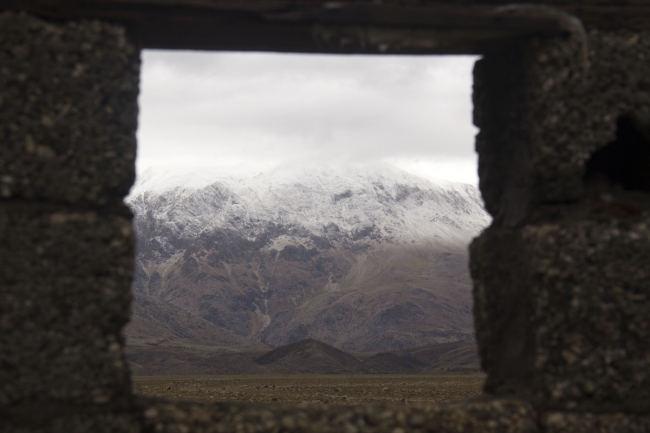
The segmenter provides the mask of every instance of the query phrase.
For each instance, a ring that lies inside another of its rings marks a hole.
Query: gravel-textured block
[[[650,417],[637,416],[621,413],[604,414],[552,412],[543,416],[543,424],[547,433],[646,433],[650,432]]]
[[[532,377],[532,360],[535,350],[533,337],[531,284],[527,252],[518,230],[491,227],[486,230],[470,244],[470,268],[474,283],[474,314],[477,340],[482,369],[488,374],[485,384],[485,390],[489,393],[502,394],[513,394],[530,389]]]
[[[144,399],[139,402],[145,419],[145,430],[159,433],[191,431],[208,433],[243,432],[262,432],[341,433],[387,432],[394,433],[417,432],[464,433],[476,432],[523,433],[539,432],[536,420],[536,414],[529,404],[515,399],[485,399],[445,405],[428,405],[399,407],[377,406],[346,406],[306,405],[302,406],[221,404],[207,405],[187,403],[174,403]]]
[[[17,283],[23,281],[34,281],[35,277],[41,280],[48,278],[99,276],[112,276],[130,279],[133,272],[134,235],[131,223],[131,212],[123,205],[115,209],[112,215],[90,210],[71,210],[65,206],[54,206],[38,204],[7,203],[0,206],[0,250],[3,265],[0,269],[0,278],[7,283]]]
[[[583,199],[585,164],[592,154],[615,140],[619,117],[633,115],[647,122],[650,117],[650,63],[646,59],[650,58],[650,32],[602,32],[593,30],[585,34],[576,29],[571,39],[533,40],[521,46],[521,51],[511,50],[489,55],[478,61],[474,70],[474,123],[481,129],[476,138],[476,148],[479,155],[480,188],[488,211],[500,227],[514,227],[525,223],[542,203],[565,203]]]
[[[25,15],[5,13],[0,15],[0,198],[14,198],[43,199],[57,202],[103,204],[121,201],[134,181],[139,77],[139,51],[127,41],[123,27],[93,21],[55,25]]]
[[[484,367],[489,375],[486,385],[488,391],[500,394],[529,392],[542,407],[559,410],[650,412],[650,273],[647,268],[650,251],[650,219],[640,218],[607,221],[587,220],[525,226],[521,229],[488,229],[472,245],[472,271],[475,279],[477,334]]]
[[[640,413],[650,413],[650,299],[650,273],[647,268],[650,257],[650,219],[636,218],[623,222],[615,220],[607,222],[589,221],[524,227],[522,234],[530,260],[536,348],[533,365],[535,389],[540,399],[550,408],[601,411],[625,410]]]
[[[105,216],[92,212],[68,212],[57,207],[26,206],[6,206],[0,209],[0,287],[0,366],[0,405],[29,401],[70,400],[82,402],[106,403],[127,399],[130,392],[129,374],[123,355],[121,330],[128,320],[131,297],[130,284],[132,276],[134,241],[129,216]]]
[[[106,410],[100,407],[83,405],[71,406],[61,406],[53,405],[36,407],[31,405],[18,408],[13,407],[4,412],[0,408],[0,430],[4,433],[132,433],[142,433],[141,417],[133,411],[115,410]]]

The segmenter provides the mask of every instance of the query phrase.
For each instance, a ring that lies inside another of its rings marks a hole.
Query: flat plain
[[[161,397],[178,401],[219,402],[243,402],[301,404],[327,404],[346,405],[369,404],[404,404],[437,403],[456,401],[480,395],[485,378],[484,374],[474,374],[404,375],[262,375],[240,376],[140,376],[133,377],[133,386],[135,393],[144,396]]]

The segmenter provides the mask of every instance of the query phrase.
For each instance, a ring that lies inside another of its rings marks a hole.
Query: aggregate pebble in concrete
[[[522,231],[532,274],[530,279],[534,319],[533,325],[536,347],[533,363],[534,388],[545,405],[558,410],[567,409],[599,412],[623,410],[638,413],[650,414],[650,273],[647,266],[650,258],[650,218],[633,218],[621,220],[573,222],[527,226]]]
[[[26,402],[60,400],[104,404],[127,398],[130,394],[129,373],[122,352],[123,340],[120,329],[128,322],[131,297],[130,285],[133,269],[134,238],[129,218],[124,216],[102,215],[92,211],[71,211],[59,206],[4,204],[0,211],[0,318],[0,405]]]
[[[534,433],[539,431],[536,420],[536,414],[529,404],[515,399],[495,399],[485,398],[456,404],[411,406],[397,408],[388,406],[350,406],[306,405],[301,406],[220,404],[204,405],[193,403],[172,403],[161,401],[140,399],[140,403],[145,419],[145,431],[153,433],[183,433],[270,432],[368,433],[445,432],[466,433],[474,432],[497,433]]]
[[[0,198],[22,198],[99,205],[119,203],[128,192],[135,177],[136,130],[138,109],[137,102],[139,79],[139,50],[127,41],[123,27],[94,21],[54,24],[21,14],[3,13],[0,17]]]
[[[135,239],[130,218],[130,212],[126,206],[120,207],[121,215],[116,212],[108,215],[101,211],[82,209],[76,210],[63,206],[5,202],[0,209],[0,249],[3,255],[3,265],[0,269],[0,278],[7,283],[26,281],[33,282],[36,275],[40,281],[49,278],[99,276],[114,276],[129,279],[133,273],[133,258]]]
[[[625,31],[607,32],[592,29],[588,32],[575,31],[568,39],[532,40],[508,52],[486,55],[475,67],[474,120],[481,130],[475,142],[479,156],[480,187],[488,210],[494,217],[493,223],[471,246],[472,275],[475,283],[475,319],[482,366],[487,373],[486,391],[504,395],[528,395],[544,409],[601,412],[627,411],[638,414],[650,412],[650,292],[650,275],[646,271],[650,249],[648,193],[646,186],[630,192],[606,177],[597,183],[585,178],[587,162],[595,152],[619,140],[622,121],[630,118],[643,129],[650,119],[650,33]],[[635,163],[645,172],[650,161],[634,161],[625,153],[625,170],[632,171]]]
[[[624,413],[612,413],[604,414],[565,412],[553,412],[544,414],[542,423],[548,433],[646,433],[650,432],[650,417],[646,416],[636,416]]]
[[[483,366],[489,373],[485,389],[501,394],[529,392],[542,409],[650,413],[650,290],[650,274],[646,268],[650,252],[650,218],[640,217],[624,219],[577,220],[525,226],[521,229],[488,228],[472,245],[474,256],[472,269],[477,282],[475,288],[475,311]]]
[[[0,410],[0,430],[4,433],[133,433],[142,433],[142,417],[134,412],[98,410],[97,408],[78,405],[79,406],[42,407],[28,406],[18,410],[11,408],[5,411]]]
[[[582,200],[584,192],[585,161],[597,150],[615,140],[619,116],[633,115],[650,121],[650,41],[650,32],[606,32],[591,30],[585,35],[576,34],[572,39],[532,40],[517,50],[486,56],[477,62],[474,73],[474,123],[481,129],[476,139],[476,148],[479,155],[480,188],[488,211],[495,218],[496,225],[514,227],[523,224],[535,209],[543,203],[563,203]]]

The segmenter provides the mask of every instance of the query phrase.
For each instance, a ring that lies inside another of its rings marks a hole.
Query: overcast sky
[[[476,129],[471,122],[471,94],[473,57],[330,56],[325,55],[143,51],[137,172],[159,165],[234,167],[241,170],[260,171],[284,164],[386,161],[421,176],[477,184],[476,158],[473,148]]]

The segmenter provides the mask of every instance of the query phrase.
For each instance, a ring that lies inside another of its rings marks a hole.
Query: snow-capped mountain
[[[246,176],[209,169],[192,170],[152,169],[140,176],[127,201],[134,213],[139,245],[134,286],[137,293],[158,298],[242,337],[279,346],[309,336],[347,350],[382,350],[462,339],[472,334],[470,286],[466,266],[468,244],[489,222],[478,191],[474,186],[443,181],[431,182],[385,164],[370,165],[281,167],[269,172]]]
[[[466,243],[488,224],[488,218],[482,207],[482,201],[476,187],[443,181],[433,183],[385,164],[368,166],[281,168],[247,178],[230,176],[206,169],[182,172],[171,170],[150,170],[141,176],[127,201],[138,217],[150,213],[154,219],[162,222],[173,235],[189,239],[214,230],[232,229],[252,241],[265,231],[269,223],[289,227],[299,227],[311,235],[326,236],[334,225],[343,236],[360,239],[365,232],[376,240],[393,243],[403,243],[435,239],[439,242]],[[275,239],[271,248],[283,248],[282,241],[294,242],[301,236],[295,235],[290,239]],[[163,244],[167,241],[165,236],[155,239]]]

